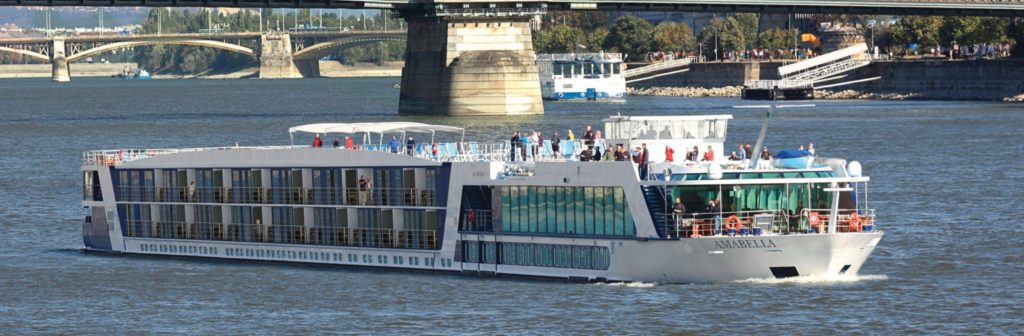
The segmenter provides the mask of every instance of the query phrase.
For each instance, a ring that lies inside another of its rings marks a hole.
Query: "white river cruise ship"
[[[360,140],[335,147],[298,146],[99,150],[83,153],[83,204],[90,212],[82,226],[86,249],[119,253],[306,263],[474,274],[558,278],[576,281],[638,281],[668,283],[723,282],[750,279],[856,274],[882,237],[867,199],[868,176],[861,176],[859,163],[809,156],[796,168],[790,158],[756,162],[715,157],[703,161],[706,148],[722,154],[729,115],[656,117],[611,117],[603,120],[605,139],[488,144],[466,141],[461,128],[407,122],[303,125],[289,129],[291,134],[346,135]],[[633,148],[646,144],[651,157],[643,166],[628,160],[593,160],[594,151],[618,147]],[[413,144],[383,142],[393,134],[431,140]],[[700,161],[692,161],[683,151],[697,146]],[[665,156],[666,145],[679,151],[670,163]]]

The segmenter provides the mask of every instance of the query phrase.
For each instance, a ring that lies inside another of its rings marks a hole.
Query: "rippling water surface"
[[[0,80],[0,334],[53,333],[120,334],[147,332],[238,334],[334,332],[339,333],[617,334],[686,333],[743,334],[830,334],[854,331],[876,334],[959,333],[1021,333],[1024,296],[1024,226],[1021,220],[1024,195],[1024,106],[998,103],[938,102],[817,101],[818,108],[781,111],[772,122],[766,144],[775,150],[813,141],[820,155],[860,160],[871,178],[869,203],[878,210],[880,227],[888,233],[856,278],[778,280],[756,279],[729,284],[669,285],[642,283],[614,284],[580,284],[186,259],[111,256],[81,253],[80,222],[87,212],[80,205],[80,153],[86,149],[287,144],[287,127],[305,123],[414,120],[467,127],[469,138],[503,139],[514,129],[553,131],[577,130],[608,115],[733,114],[727,147],[754,141],[764,112],[729,108],[745,102],[733,99],[649,97],[631,97],[625,102],[547,103],[545,116],[497,118],[441,117],[404,118],[397,116],[397,79],[291,80],[165,80],[142,82],[78,78],[68,85],[39,80]]]

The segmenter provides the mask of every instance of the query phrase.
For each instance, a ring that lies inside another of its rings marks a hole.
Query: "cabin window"
[[[103,201],[102,192],[98,171],[85,171],[83,174],[83,200],[88,201]]]

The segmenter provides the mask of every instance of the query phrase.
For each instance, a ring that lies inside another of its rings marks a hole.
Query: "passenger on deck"
[[[529,138],[526,132],[519,132],[520,136],[519,137],[520,143],[518,144],[522,160],[524,161],[528,161],[527,152],[527,147],[529,144]]]
[[[539,148],[539,133],[535,130],[530,133],[529,139],[530,149],[531,155],[535,161],[537,160]]]
[[[753,158],[753,151],[751,146],[749,143],[745,145],[745,154],[747,159],[749,159]]]
[[[397,136],[392,136],[391,140],[387,143],[388,148],[391,153],[398,153],[398,151],[400,144],[398,140],[397,141]]]
[[[760,155],[760,159],[763,160],[770,160],[772,159],[772,155],[768,148],[766,147],[764,147],[762,152]]]
[[[813,143],[809,143],[809,145],[807,149],[808,152],[811,153],[812,156],[816,156],[815,149],[814,150],[814,145]]]
[[[668,163],[674,162],[674,151],[671,147],[666,145],[665,148],[665,154],[666,162],[670,162]]]
[[[671,139],[671,131],[669,126],[667,125],[666,124],[664,128],[659,134],[659,139]]]
[[[561,140],[560,140],[558,132],[554,132],[552,135],[551,144],[553,153],[555,157],[559,157],[561,156],[560,149],[560,144]]]
[[[592,151],[588,148],[584,148],[584,150],[580,152],[579,156],[579,160],[583,162],[590,161],[594,160],[593,159],[593,155]]]
[[[372,186],[371,182],[364,176],[366,175],[361,175],[358,181],[359,189],[360,205],[367,205],[370,193]]]
[[[682,226],[684,218],[686,214],[686,210],[685,206],[682,202],[680,197],[676,197],[675,202],[673,206],[673,211],[675,224],[677,229]]]
[[[438,143],[434,142],[432,145],[431,152],[432,156],[436,158],[438,156],[439,152],[439,148]]]
[[[411,156],[415,155],[415,149],[416,143],[413,137],[409,136],[407,141],[406,144],[406,154]]]
[[[317,148],[322,147],[323,143],[321,139],[319,134],[315,134],[314,138],[312,142],[312,147]]]
[[[614,160],[617,161],[627,161],[628,159],[628,155],[625,151],[624,147],[622,144],[618,144],[616,148],[616,150],[614,154]]]
[[[586,125],[584,136],[583,134],[584,143],[588,148],[589,149],[593,149],[594,141],[594,134],[590,125],[588,125],[587,127]]]
[[[593,160],[596,161],[601,161],[602,159],[602,151],[600,146],[595,146]]]
[[[738,155],[738,159],[736,160],[741,160],[739,161],[746,160],[748,157],[746,151],[743,144],[740,144],[739,147]]]
[[[607,148],[604,152],[603,156],[603,160],[606,161],[615,161],[616,159],[616,150],[612,148]]]
[[[332,147],[335,148],[339,148],[340,146],[340,140],[339,138],[335,138],[332,144]]]
[[[354,148],[354,144],[352,139],[348,136],[346,136],[345,139],[345,148],[348,149],[352,149]]]
[[[703,161],[714,161],[714,153],[712,148],[709,144],[708,149],[705,153],[703,159]]]
[[[741,160],[736,151],[732,151],[728,159],[730,161],[739,161]],[[742,154],[742,151],[741,152]]]
[[[567,139],[571,141],[572,141],[576,140],[575,136],[570,128],[567,133]]]
[[[716,199],[710,199],[706,210],[708,218],[712,219],[713,223],[714,233],[716,235],[721,233],[721,209]]]
[[[699,155],[699,151],[697,147],[698,146],[694,146],[692,151],[688,153],[687,160],[696,162],[697,160],[698,162]]]
[[[639,164],[640,174],[640,180],[646,180],[648,175],[649,165],[649,152],[646,146],[646,143],[642,143],[642,148],[640,152]]]
[[[516,162],[516,153],[518,149],[520,146],[520,141],[519,132],[514,132],[510,140],[510,161],[514,162],[515,160]]]

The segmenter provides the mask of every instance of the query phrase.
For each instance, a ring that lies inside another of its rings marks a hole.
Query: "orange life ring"
[[[862,221],[858,214],[855,212],[850,215],[850,218],[848,222],[848,228],[850,232],[859,232],[861,227]]]
[[[809,226],[813,227],[815,226],[819,226],[818,230],[819,232],[823,231],[822,222],[820,219],[819,214],[818,212],[810,212],[808,218],[808,222]]]
[[[726,229],[734,229],[738,232],[743,226],[741,219],[738,216],[734,215],[730,215],[726,220]]]

